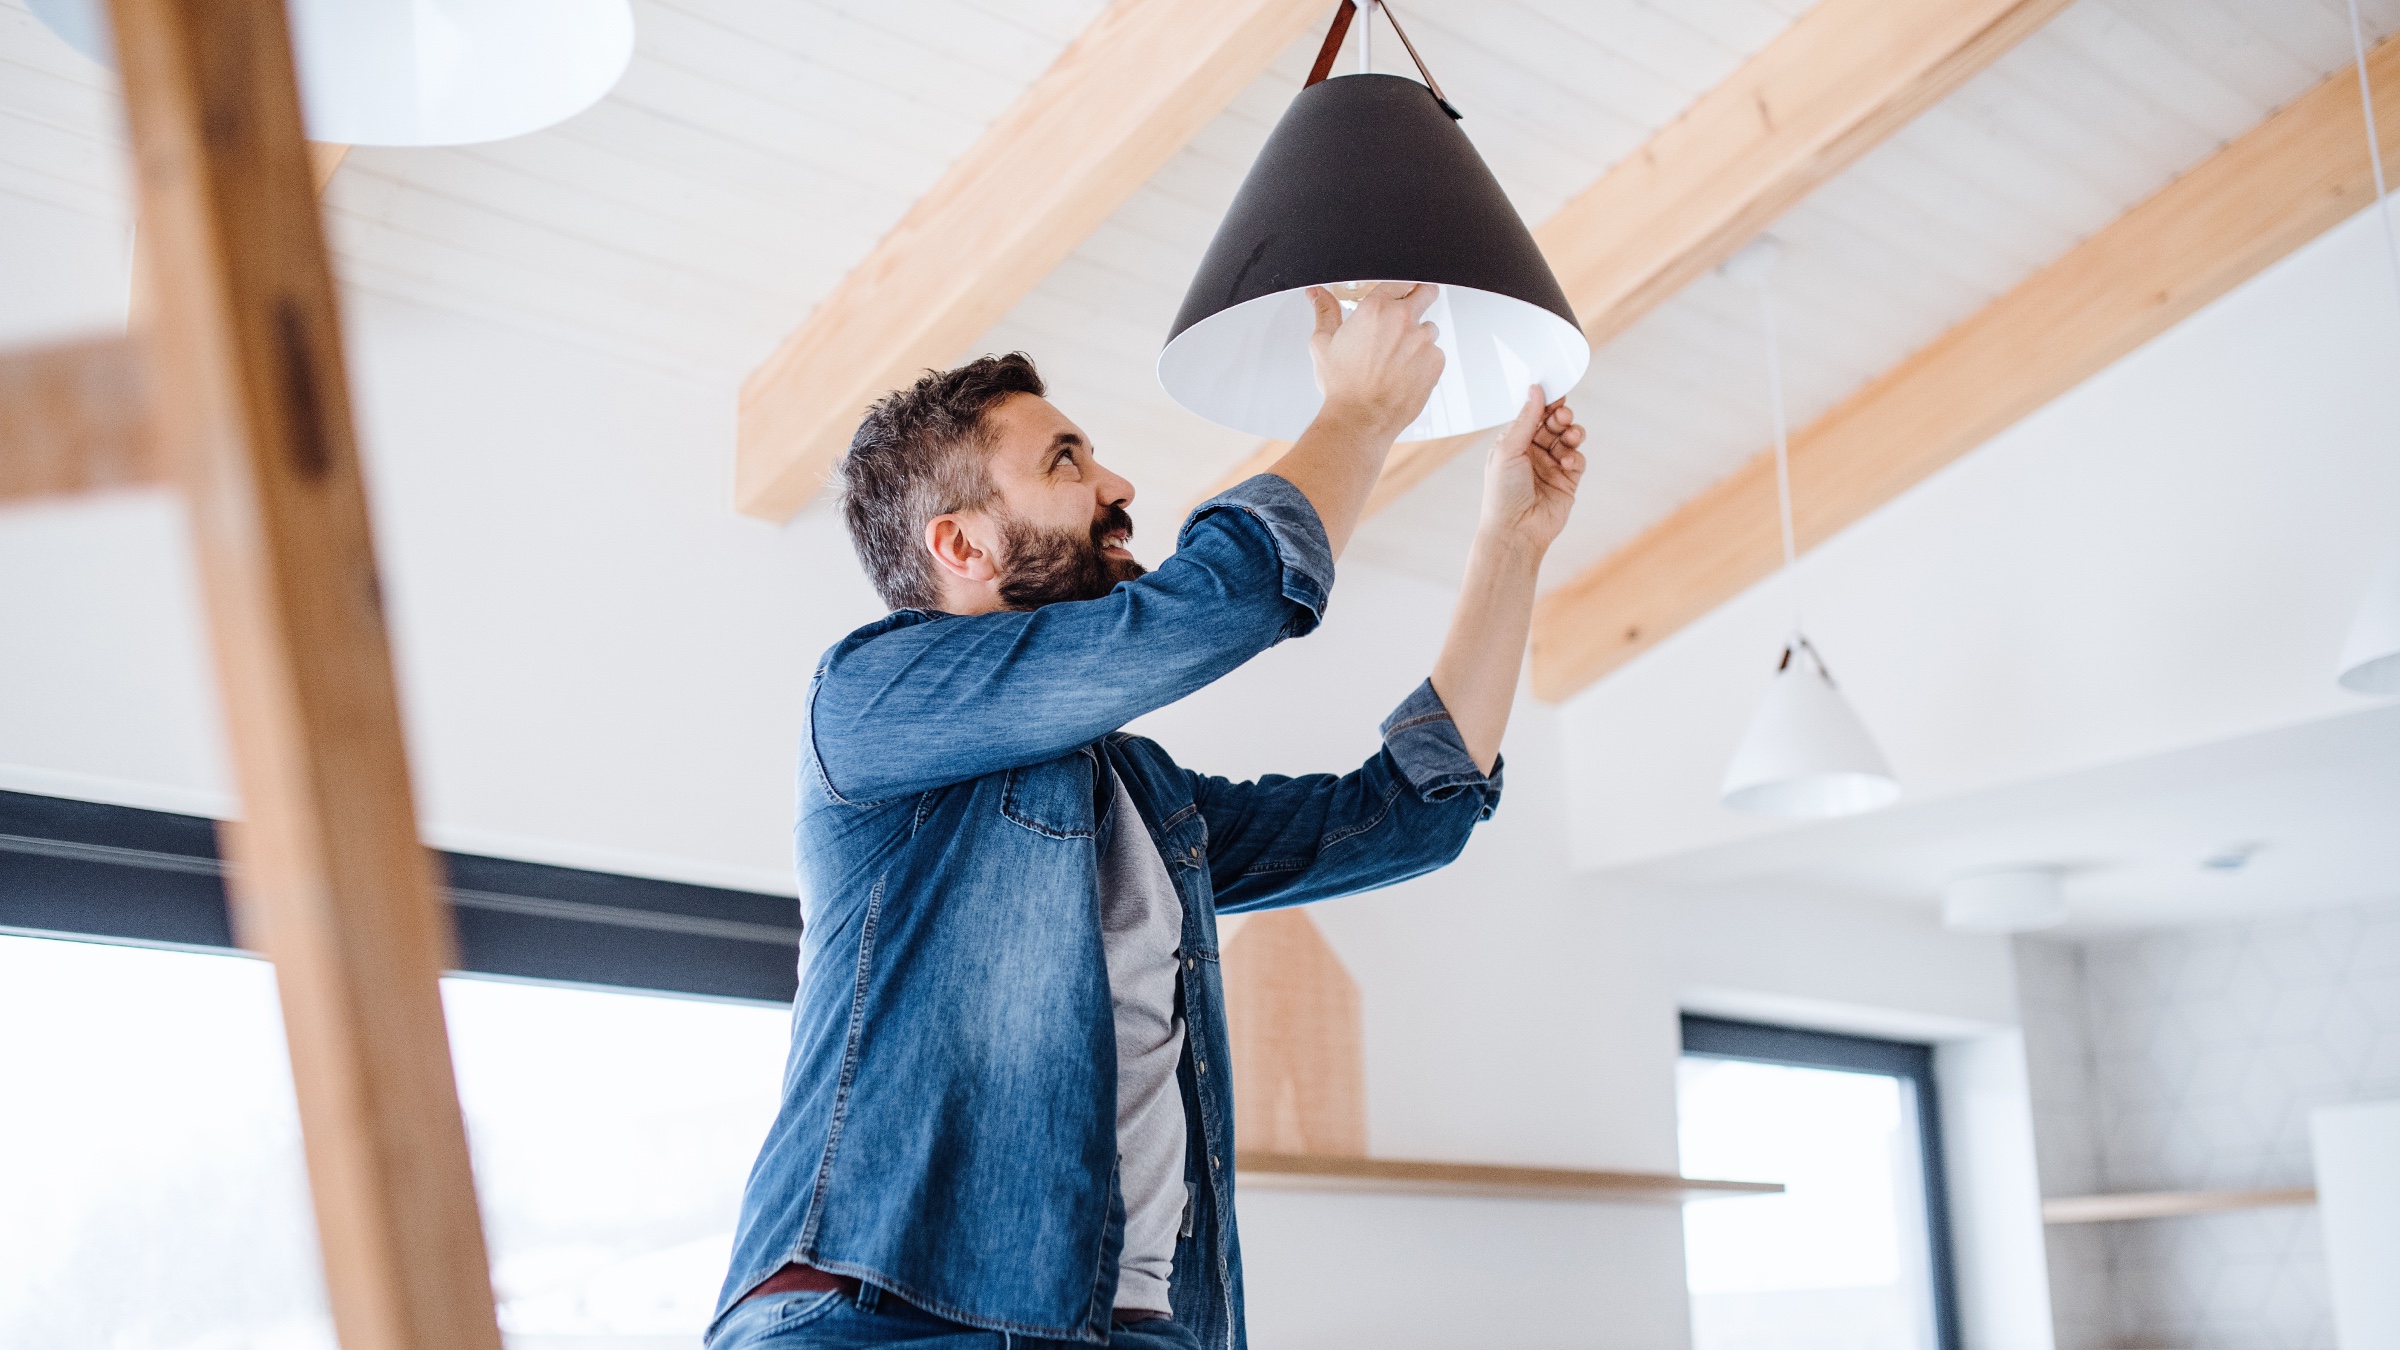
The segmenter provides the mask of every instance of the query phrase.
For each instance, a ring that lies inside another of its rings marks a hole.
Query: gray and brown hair
[[[889,394],[869,408],[836,471],[847,527],[860,561],[884,602],[894,609],[938,607],[940,593],[935,565],[923,542],[925,526],[937,516],[984,507],[997,492],[987,469],[992,439],[985,415],[1010,394],[1044,395],[1045,385],[1029,355],[1014,352],[1001,356],[986,356],[946,371],[928,371],[912,385]]]

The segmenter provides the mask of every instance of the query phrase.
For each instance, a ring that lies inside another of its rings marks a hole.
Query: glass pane
[[[251,959],[0,936],[0,1158],[42,1161],[0,1171],[0,1346],[108,1346],[115,1350],[333,1350],[271,967]],[[694,1350],[721,1280],[742,1180],[775,1107],[788,1026],[785,1010],[634,994],[451,979],[443,989],[507,1339],[512,1350]]]
[[[1678,1071],[1681,1163],[1687,1176],[1783,1181],[1783,1196],[1706,1201],[1686,1208],[1685,1225],[1694,1350],[1935,1350],[1923,1190],[1913,1085],[1889,1076],[1686,1056]]]

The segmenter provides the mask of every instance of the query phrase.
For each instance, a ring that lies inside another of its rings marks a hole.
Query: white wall
[[[2361,214],[1815,550],[1802,564],[1809,630],[1915,801],[2081,769],[2349,712],[2362,705],[2332,683],[2332,664],[2373,569],[2400,538],[2400,399],[2392,396],[2400,335],[2374,221]],[[1769,678],[1793,611],[1786,591],[1770,580],[1695,623],[1567,705],[1579,864],[1600,867],[1675,854],[1782,827],[1718,810],[1718,779]]]
[[[786,892],[799,693],[821,648],[881,612],[822,504],[782,530],[735,516],[727,505],[732,406],[729,394],[416,306],[355,294],[347,296],[353,379],[422,817],[430,839],[450,848]],[[231,809],[231,789],[178,507],[160,493],[0,511],[0,787],[65,792],[208,814]]]
[[[1675,1011],[1641,967],[1645,956],[1620,903],[1590,899],[1568,874],[1554,712],[1526,702],[1510,726],[1504,802],[1453,867],[1386,891],[1319,905],[1314,917],[1363,989],[1371,1151],[1385,1157],[1671,1171],[1676,1167],[1673,1086]],[[1262,1350],[1318,1345],[1673,1347],[1686,1343],[1680,1216],[1676,1210],[1559,1202],[1258,1192],[1240,1200],[1254,1343]],[[1350,768],[1376,749],[1376,722],[1430,671],[1451,598],[1434,585],[1354,562],[1343,567],[1324,626],[1311,638],[1275,649],[1211,689],[1136,724],[1196,768],[1242,775]]]
[[[763,889],[785,889],[799,694],[820,650],[880,610],[822,504],[781,529],[734,517],[726,502],[731,395],[431,310],[352,295],[352,364],[426,834],[446,847]],[[1366,988],[1374,1146],[1392,1156],[1672,1170],[1674,1010],[1638,969],[1642,950],[1619,933],[1621,904],[1582,898],[1570,883],[1555,715],[1528,707],[1510,736],[1508,800],[1459,866],[1390,892],[1326,905],[1321,923]],[[1261,1195],[1243,1201],[1260,1347],[1324,1344],[1675,1347],[1685,1342],[1679,1214],[1669,1210],[1533,1202]],[[0,786],[215,814],[233,806],[178,509],[161,495],[0,510]],[[1325,628],[1142,725],[1198,767],[1236,774],[1349,767],[1373,751],[1376,722],[1428,672],[1450,601],[1440,588],[1356,564],[1344,570]]]
[[[2037,1180],[2012,955],[2005,939],[1949,933],[1926,907],[1859,902],[1796,891],[1733,888],[1679,894],[1661,891],[1634,905],[1633,925],[1655,983],[1651,1006],[1845,1033],[1935,1043],[1938,1099],[1964,1343],[1971,1350],[2050,1350]]]
[[[353,295],[353,362],[428,835],[450,848],[784,890],[798,696],[819,650],[879,610],[822,503],[781,529],[734,517],[726,503],[732,395],[451,315]],[[2315,410],[2382,356],[2338,349],[2377,313],[2348,270],[2372,261],[2349,226],[1822,550],[1811,579],[1818,635],[1915,792],[1928,795],[2346,709],[2318,661],[2364,580],[2377,501],[2400,500],[2400,464],[2363,453],[2396,425]],[[1511,734],[1509,796],[1457,867],[1396,889],[1323,906],[1319,921],[1365,993],[1372,1145],[1389,1156],[1667,1170],[1675,1166],[1673,1072],[1680,1007],[1943,1042],[1946,1093],[2004,1102],[2016,995],[2005,944],[1944,934],[1925,910],[1782,889],[1678,891],[1574,871],[1696,847],[1755,828],[1715,807],[1714,780],[1765,677],[1783,610],[1764,588],[1712,616],[1562,711],[1524,707]],[[1342,1338],[1398,1346],[1485,1342],[1676,1347],[1686,1336],[1676,1212],[1490,1201],[1261,1195],[1244,1200],[1261,1350]],[[172,504],[141,495],[0,512],[0,785],[212,812],[230,805],[196,607]],[[1356,562],[1344,570],[1325,629],[1141,724],[1198,767],[1237,774],[1347,766],[1372,750],[1375,723],[1428,669],[1450,598],[1440,588]],[[1992,1237],[1961,1241],[1982,1308],[2041,1296],[2022,1266],[2023,1198],[1969,1188]],[[2008,1157],[2006,1105],[1954,1152]],[[2032,1344],[1998,1318],[1978,1324],[1979,1345]]]

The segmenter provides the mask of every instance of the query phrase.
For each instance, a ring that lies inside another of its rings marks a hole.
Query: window
[[[1688,1206],[1685,1227],[1694,1350],[1954,1350],[1957,1341],[1929,1047],[1685,1015],[1678,1086],[1681,1165],[1685,1175],[1784,1182],[1786,1194]]]
[[[251,958],[0,935],[0,1158],[0,1318],[0,1346],[112,1346],[124,1350],[333,1350],[272,967]],[[511,1350],[692,1350],[722,1281],[741,1185],[776,1105],[789,1013],[776,1006],[454,978],[443,992],[505,1333]]]

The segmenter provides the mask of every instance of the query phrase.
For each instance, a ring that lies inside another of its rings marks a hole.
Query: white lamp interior
[[[412,146],[468,144],[522,135],[560,122],[596,102],[614,86],[631,57],[635,30],[628,0],[289,0],[306,135],[314,141],[355,145]],[[97,61],[113,65],[103,0],[28,0],[34,11],[58,36]]]
[[[1159,356],[1158,377],[1177,402],[1210,421],[1263,437],[1292,441],[1306,429],[1322,402],[1309,351],[1315,313],[1304,287],[1263,296],[1212,315],[1178,334]],[[1542,307],[1493,292],[1446,285],[1427,313],[1447,361],[1443,375],[1419,417],[1398,435],[1401,441],[1426,440],[1466,433],[1509,422],[1521,409],[1529,385],[1539,385],[1553,401],[1581,380],[1590,360],[1590,347],[1577,327]]]

